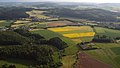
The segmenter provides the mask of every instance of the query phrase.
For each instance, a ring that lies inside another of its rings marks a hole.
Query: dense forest
[[[27,15],[26,12],[27,11],[33,10],[31,8],[27,8],[19,7],[0,7],[0,20],[5,20],[16,19],[29,17],[28,13]]]
[[[0,42],[1,40],[0,44],[3,45],[21,45],[29,41],[28,40],[26,37],[22,36],[19,34],[12,31],[0,31]]]
[[[43,14],[49,15],[53,14],[51,15],[57,15],[61,17],[75,18],[85,19],[95,21],[108,22],[113,22],[118,21],[116,17],[120,16],[120,13],[108,11],[109,10],[97,9],[90,9],[78,10],[64,9],[66,8],[62,9],[64,8],[60,9],[57,9],[51,10],[48,12],[47,12]]]
[[[52,38],[49,40],[45,40],[45,38],[40,35],[36,34],[34,34],[25,29],[16,29],[14,30],[0,31],[0,42],[1,40],[0,45],[8,46],[6,47],[1,47],[0,50],[0,59],[3,60],[4,60],[8,58],[18,59],[31,60],[33,62],[32,66],[36,67],[36,64],[38,68],[57,68],[63,64],[60,61],[56,62],[55,61],[53,57],[54,56],[54,52],[57,52],[57,51],[62,50],[67,47],[67,44],[64,42],[59,38],[58,37]],[[58,50],[56,51],[52,48],[56,48]],[[5,65],[2,66],[3,68],[7,66]]]
[[[33,61],[33,66],[38,65],[39,67],[40,68],[55,68],[58,66],[56,65],[58,64],[54,63],[54,59],[52,58],[53,52],[53,50],[49,47],[46,45],[43,45],[39,46],[12,46],[4,47],[0,49],[0,58],[2,59],[9,58],[7,57],[16,59],[17,58],[22,59],[29,60]]]

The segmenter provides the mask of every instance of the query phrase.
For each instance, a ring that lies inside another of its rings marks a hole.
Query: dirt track
[[[110,66],[95,59],[89,56],[83,52],[81,52],[80,54],[79,52],[78,58],[79,58],[76,64],[76,68],[112,68]]]

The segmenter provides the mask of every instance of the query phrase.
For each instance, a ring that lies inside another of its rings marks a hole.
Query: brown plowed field
[[[61,26],[65,26],[67,24],[63,23],[48,23],[48,26],[51,27]]]
[[[47,24],[49,25],[47,26],[51,27],[60,26],[64,26],[73,22],[68,21],[55,21]]]
[[[83,52],[82,52],[78,54],[78,58],[79,58],[76,64],[76,68],[111,68],[108,64],[102,63],[102,62],[91,57]]]

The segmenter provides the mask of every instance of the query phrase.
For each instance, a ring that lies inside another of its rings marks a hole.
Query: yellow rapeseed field
[[[80,30],[89,30],[87,29],[92,30],[92,28],[87,26],[78,27],[80,26],[76,27],[78,26],[68,26],[66,27],[55,28],[51,28],[47,29],[55,32],[62,32],[67,31]]]
[[[89,32],[85,33],[76,33],[68,34],[64,34],[62,35],[69,38],[73,38],[84,37],[88,37],[96,35],[95,34],[95,32]]]
[[[61,33],[64,37],[67,37],[72,39],[74,39],[74,38],[80,38],[80,37],[91,37],[95,35],[95,32],[94,33],[92,28],[88,26],[81,26],[81,27],[80,26],[66,26],[66,27],[48,28],[48,30],[54,31],[53,32],[58,32],[58,33]],[[73,31],[78,30],[78,32],[77,31],[76,32]],[[63,32],[66,32],[66,33],[63,33]],[[83,32],[86,31],[86,32]],[[80,32],[81,31],[81,32]],[[68,32],[68,33],[67,33]]]
[[[67,31],[71,31],[75,29],[69,28],[49,28],[49,30],[56,32],[60,32]]]

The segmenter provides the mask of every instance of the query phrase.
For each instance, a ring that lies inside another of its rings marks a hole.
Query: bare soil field
[[[49,28],[50,27],[63,26],[64,26],[68,24],[72,24],[72,22],[68,21],[53,21],[55,22],[48,23]]]
[[[91,57],[83,52],[82,52],[78,54],[78,58],[79,58],[76,64],[76,68],[113,68],[107,64],[103,63],[102,62]]]

